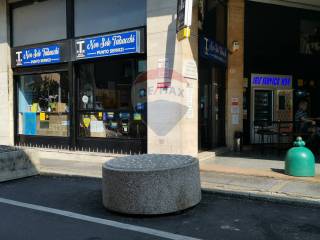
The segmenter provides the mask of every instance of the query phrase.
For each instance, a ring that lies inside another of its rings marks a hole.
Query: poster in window
[[[32,112],[25,112],[23,116],[24,117],[23,122],[24,134],[27,135],[36,135],[37,131],[36,127],[37,123],[37,117],[36,113]]]
[[[103,121],[91,121],[90,128],[90,132],[93,133],[104,133],[105,131],[105,130],[104,126]]]
[[[106,119],[109,120],[115,119],[114,118],[114,112],[107,112],[106,115]]]
[[[142,119],[142,115],[139,113],[134,113],[134,120],[137,121],[141,121]]]
[[[118,127],[118,123],[116,122],[111,121],[109,127],[112,129],[116,129]]]
[[[130,113],[126,112],[120,112],[119,114],[119,118],[123,120],[128,120],[130,117]]]
[[[40,121],[45,121],[46,119],[46,113],[44,112],[40,112]]]

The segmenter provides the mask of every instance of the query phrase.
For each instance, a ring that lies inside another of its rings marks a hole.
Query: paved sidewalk
[[[268,177],[261,177],[238,174],[231,174],[209,171],[211,172],[201,171],[201,182],[203,190],[233,194],[250,197],[266,198],[272,200],[284,200],[292,202],[302,202],[320,205],[320,183],[298,180],[286,180]]]
[[[250,158],[245,158],[241,156],[216,156],[213,153],[207,152],[199,154],[202,185],[203,189],[218,192],[229,193],[251,197],[261,197],[269,199],[310,202],[320,205],[320,175],[313,178],[299,178],[288,176],[283,173],[284,162],[277,160],[269,160]],[[40,161],[40,173],[51,174],[76,175],[80,176],[97,177],[101,178],[102,157],[96,160],[90,159],[90,161],[78,160],[68,160],[49,158],[42,158]],[[320,173],[320,165],[317,163],[317,173]]]
[[[205,153],[206,157],[200,163],[202,187],[209,190],[226,192],[249,196],[265,197],[267,198],[314,203],[320,205],[320,164],[316,164],[317,177],[309,178],[293,177],[284,174],[284,161],[279,160],[269,160],[254,158],[245,158],[240,155],[226,156],[212,156],[211,158],[207,157],[209,153]]]

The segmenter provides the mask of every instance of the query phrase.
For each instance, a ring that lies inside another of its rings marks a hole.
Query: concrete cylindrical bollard
[[[179,211],[194,206],[200,202],[201,198],[201,192],[199,168],[199,164],[197,159],[190,156],[158,154],[154,154],[146,155],[129,156],[117,158],[106,162],[103,166],[103,184],[102,188],[103,194],[103,204],[107,209],[127,214],[164,214]]]

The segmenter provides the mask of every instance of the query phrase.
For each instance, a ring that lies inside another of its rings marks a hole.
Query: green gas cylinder
[[[313,154],[309,149],[305,147],[305,143],[302,139],[301,137],[297,137],[296,141],[294,143],[294,147],[288,150],[285,160],[285,173],[292,176],[303,177],[311,177],[315,176],[315,158]]]

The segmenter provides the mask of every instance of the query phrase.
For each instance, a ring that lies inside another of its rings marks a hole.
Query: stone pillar
[[[197,155],[198,151],[198,82],[197,69],[198,49],[197,16],[197,6],[193,7],[193,21],[190,39],[186,39],[178,41],[176,35],[176,22],[177,0],[168,0],[164,1],[154,0],[147,0],[147,65],[148,123],[148,153],[167,153]]]
[[[243,131],[243,87],[244,43],[244,11],[245,5],[244,0],[229,0],[228,5],[228,14],[227,31],[228,47],[231,51],[228,57],[228,68],[226,86],[226,143],[229,148],[233,148],[234,142],[234,131]],[[240,113],[236,115],[232,109],[232,103],[235,107],[237,103],[240,109]],[[233,52],[232,50],[234,41],[238,42],[240,47],[239,50]]]
[[[9,17],[7,16],[8,10],[7,0],[0,0],[0,145],[13,145],[13,130],[14,126],[13,122],[13,94],[12,90],[13,88],[11,67],[10,64],[11,60],[10,59],[9,31]]]

